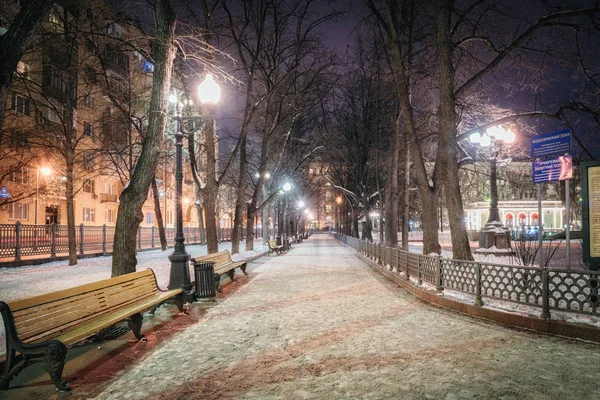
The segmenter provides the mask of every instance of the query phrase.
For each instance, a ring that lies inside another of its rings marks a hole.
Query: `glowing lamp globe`
[[[208,103],[216,103],[220,100],[221,91],[219,86],[214,80],[211,74],[207,74],[203,82],[199,86],[198,91],[198,95],[200,99],[203,104]]]

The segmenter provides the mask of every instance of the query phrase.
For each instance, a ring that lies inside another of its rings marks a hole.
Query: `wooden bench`
[[[214,270],[215,276],[215,286],[218,292],[220,291],[219,284],[221,274],[227,273],[231,280],[234,281],[235,272],[235,268],[240,268],[244,275],[247,275],[246,270],[247,265],[245,261],[240,261],[236,262],[231,259],[231,256],[228,250],[225,250],[220,252],[194,258],[190,260],[193,264],[207,261],[211,261],[215,262]]]
[[[123,320],[127,320],[132,331],[138,341],[144,337],[141,333],[142,317],[141,312],[148,309],[152,312],[166,300],[173,299],[179,310],[183,312],[182,289],[163,291],[158,288],[154,272],[149,269],[76,287],[7,303],[0,301],[0,310],[6,330],[6,357],[3,374],[0,378],[0,390],[8,389],[11,379],[31,363],[43,361],[53,383],[60,390],[70,390],[62,376],[67,350],[66,346],[86,338]],[[15,353],[20,353],[23,359],[17,362]]]
[[[273,253],[280,254],[284,251],[284,246],[282,245],[277,245],[275,240],[274,239],[269,241],[269,255]]]

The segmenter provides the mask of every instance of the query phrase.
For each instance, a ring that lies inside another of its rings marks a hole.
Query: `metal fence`
[[[571,271],[564,269],[550,269],[497,264],[478,261],[469,261],[446,259],[439,256],[427,256],[409,252],[396,248],[387,247],[363,240],[339,234],[334,234],[336,239],[345,243],[379,264],[386,266],[392,271],[408,281],[412,278],[420,284],[426,282],[434,285],[438,293],[442,293],[446,288],[473,295],[475,306],[483,306],[483,298],[507,301],[534,307],[541,309],[541,318],[551,319],[550,310],[555,310],[600,316],[600,271]]]
[[[68,253],[68,231],[66,225],[25,225],[18,222],[14,224],[0,224],[0,259],[7,259],[3,261],[18,261],[27,256],[46,256],[53,258],[60,254]],[[76,246],[78,254],[104,254],[112,252],[114,234],[115,230],[114,226],[86,226],[82,224],[76,227]],[[138,250],[160,248],[159,230],[155,227],[138,227],[136,241]],[[199,228],[183,227],[183,233],[187,244],[200,244],[205,243],[205,238]],[[232,228],[218,228],[217,235],[219,241],[231,241]],[[169,246],[174,244],[175,228],[164,228]],[[262,231],[261,227],[255,227],[255,237],[262,237]],[[246,239],[246,229],[242,229],[242,240]]]

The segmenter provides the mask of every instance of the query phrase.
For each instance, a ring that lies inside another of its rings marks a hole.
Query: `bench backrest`
[[[269,245],[271,248],[275,248],[278,247],[276,243],[276,240],[273,239],[269,241]]]
[[[195,258],[193,262],[214,261],[215,263],[215,267],[232,262],[231,256],[228,250],[225,250],[220,252],[206,255]]]
[[[33,297],[13,302],[9,304],[19,338],[25,343],[38,342],[56,337],[62,333],[70,330],[85,321],[135,303],[159,292],[153,270],[145,270],[76,287]]]

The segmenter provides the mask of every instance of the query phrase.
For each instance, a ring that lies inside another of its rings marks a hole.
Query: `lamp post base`
[[[189,273],[189,263],[190,255],[185,252],[178,252],[176,251],[168,257],[171,263],[169,284],[167,289],[177,289],[182,288],[185,302],[190,303],[194,302],[194,294],[193,287],[190,280]]]
[[[483,254],[501,256],[510,256],[515,254],[511,247],[510,234],[509,230],[499,221],[493,221],[485,224],[480,233],[479,248],[474,252],[477,254]]]

